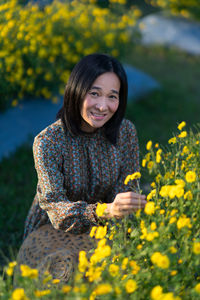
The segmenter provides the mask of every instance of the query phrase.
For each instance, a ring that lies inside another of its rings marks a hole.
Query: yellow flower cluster
[[[137,7],[132,7],[127,11],[123,0],[117,0],[107,8],[100,7],[96,1],[54,1],[43,9],[39,7],[36,3],[24,6],[20,4],[20,1],[8,0],[7,3],[0,3],[0,37],[1,41],[0,58],[0,75],[1,79],[0,86],[3,101],[13,99],[12,106],[18,105],[18,100],[25,96],[32,96],[37,97],[41,96],[56,102],[58,101],[57,93],[62,94],[70,73],[74,65],[84,56],[96,52],[105,52],[120,58],[124,57],[127,47],[133,41],[132,34],[129,28],[134,26],[139,16]]]
[[[171,292],[167,293],[163,293],[163,288],[159,285],[158,285],[154,287],[151,292],[151,299],[154,300],[180,300],[182,299],[178,296],[173,296],[175,295]]]
[[[176,185],[168,185],[162,186],[162,187],[159,193],[162,197],[168,197],[172,199],[176,197],[179,198],[183,196],[184,194],[184,189],[182,185],[183,184],[178,184]]]
[[[160,268],[165,269],[169,268],[170,264],[170,261],[168,257],[166,256],[168,255],[163,255],[159,252],[156,252],[152,254],[151,259],[151,260],[153,264],[158,266]]]
[[[157,154],[160,147],[149,143],[148,152],[145,156],[147,169],[151,177],[151,190],[147,196],[148,201],[143,209],[139,209],[133,216],[109,221],[102,218],[100,224],[91,229],[90,235],[96,245],[88,254],[84,251],[79,252],[79,262],[72,281],[58,289],[56,284],[62,284],[58,279],[52,279],[49,273],[45,273],[41,281],[37,276],[37,272],[26,266],[22,267],[20,279],[20,289],[9,288],[7,292],[0,292],[4,299],[27,300],[27,295],[31,299],[43,297],[49,298],[93,300],[104,298],[109,300],[128,298],[132,299],[171,300],[177,300],[198,299],[200,294],[199,273],[200,243],[199,235],[200,229],[199,221],[200,213],[200,164],[199,155],[200,151],[199,132],[195,133],[188,131],[188,135],[184,138],[176,138],[176,143],[169,144],[167,152],[163,146],[161,163],[158,163]],[[8,283],[10,281],[16,262],[11,262],[6,269]],[[105,206],[99,205],[97,211],[97,215],[103,215]],[[27,282],[36,284],[37,288],[27,288]],[[154,164],[153,169],[148,169],[148,164],[151,160]],[[184,122],[178,125],[181,132],[185,125]],[[44,288],[39,288],[38,283],[47,285]],[[181,167],[184,161],[184,168]]]
[[[20,269],[21,271],[22,277],[28,277],[34,279],[32,278],[37,278],[38,276],[38,271],[37,269],[33,269],[26,265],[20,265]]]
[[[27,297],[23,288],[19,288],[15,289],[12,293],[11,300],[29,300],[29,298]]]
[[[97,204],[96,213],[98,217],[102,217],[103,216],[105,211],[107,207],[107,204],[105,203],[102,204],[100,203]]]
[[[14,271],[14,269],[17,264],[17,263],[18,262],[14,261],[9,263],[7,269],[6,267],[6,272],[8,276],[12,276]]]
[[[180,229],[184,227],[186,227],[191,228],[192,226],[190,220],[190,218],[186,217],[187,216],[183,214],[182,217],[181,215],[177,221],[177,228]]]
[[[127,185],[130,180],[135,180],[141,178],[141,173],[140,172],[136,172],[132,174],[127,176],[124,182],[125,185]]]

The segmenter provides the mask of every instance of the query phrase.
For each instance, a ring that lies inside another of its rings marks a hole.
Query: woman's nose
[[[106,110],[107,108],[107,101],[105,97],[101,97],[103,98],[99,99],[98,103],[96,104],[96,108],[102,111]]]

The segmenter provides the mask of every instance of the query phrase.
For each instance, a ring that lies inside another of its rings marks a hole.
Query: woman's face
[[[116,74],[111,72],[107,72],[97,77],[93,84],[91,88],[86,95],[85,99],[83,101],[80,113],[81,113],[82,119],[81,129],[86,132],[92,132],[101,127],[112,117],[117,110],[119,105],[119,101],[120,81]]]

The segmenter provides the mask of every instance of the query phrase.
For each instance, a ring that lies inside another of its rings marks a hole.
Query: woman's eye
[[[90,94],[93,96],[98,96],[98,93],[96,92],[91,92]]]
[[[117,99],[115,100],[119,99],[116,97],[118,96],[112,95],[109,97],[112,99]]]

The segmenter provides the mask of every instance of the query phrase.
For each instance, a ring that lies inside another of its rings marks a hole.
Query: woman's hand
[[[137,193],[131,192],[124,192],[126,193],[121,193],[117,194],[113,202],[107,204],[107,207],[105,211],[105,215],[107,215],[107,218],[113,218],[111,217],[121,218],[134,212],[140,209],[144,208],[144,207],[146,203],[146,197],[145,195],[141,195]]]

